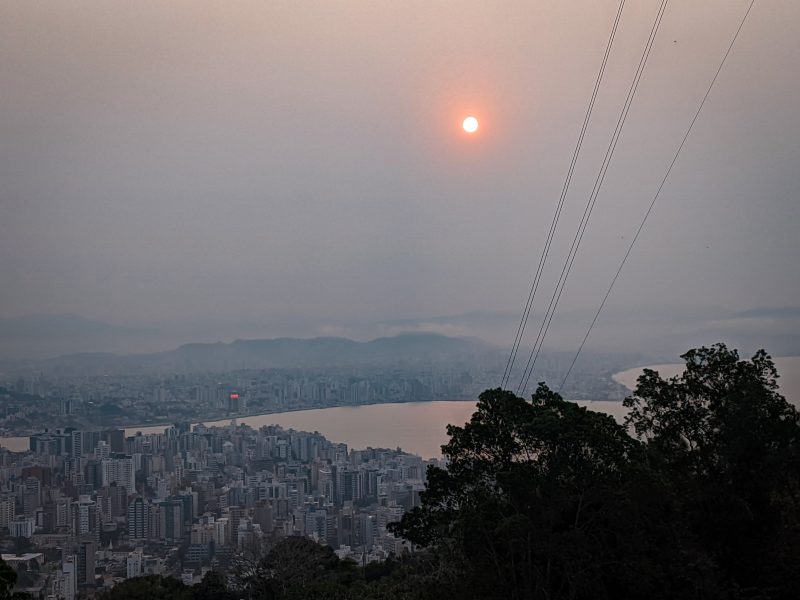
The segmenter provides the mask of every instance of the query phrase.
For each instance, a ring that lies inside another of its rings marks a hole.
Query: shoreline
[[[800,356],[776,356],[772,358],[778,373],[778,392],[785,397],[788,402],[800,408]],[[667,379],[681,374],[685,369],[685,363],[663,363],[635,367],[616,373],[611,378],[616,382],[626,387],[632,392],[636,388],[638,376],[642,374],[644,369],[650,369],[658,372],[661,377]],[[746,357],[741,357],[740,360],[750,360]]]
[[[292,415],[298,416],[316,411],[327,411],[331,410],[344,411],[348,409],[371,408],[385,406],[390,411],[394,408],[416,405],[420,405],[421,409],[432,404],[453,405],[464,403],[476,403],[478,398],[467,400],[463,399],[431,400],[404,402],[383,402],[359,404],[351,404],[323,407],[311,407],[293,408],[281,411],[255,412],[227,417],[219,418],[212,417],[205,420],[191,420],[189,424],[193,427],[199,424],[215,427],[224,426],[235,419],[239,425],[249,419],[260,419],[272,416],[279,418]],[[124,431],[126,437],[134,436],[138,433],[145,435],[155,433],[161,433],[175,423],[163,423],[129,426],[116,426]],[[28,450],[30,434],[18,436],[0,436],[0,447],[13,452],[23,452]],[[579,400],[579,404],[594,405],[598,407],[605,405],[612,406],[620,405],[622,401],[606,399],[602,400]]]
[[[422,404],[437,402],[463,402],[472,400],[461,398],[422,400],[400,402],[373,402],[357,404],[346,404],[327,406],[289,408],[284,410],[248,412],[248,413],[226,416],[212,416],[206,419],[197,420],[193,417],[189,422],[192,427],[202,424],[213,423],[273,415],[277,415],[308,411],[348,408],[356,408],[366,406]],[[84,431],[103,431],[111,429],[121,429],[126,431],[140,429],[167,428],[176,424],[175,420],[155,423],[131,425],[122,424],[94,426]],[[0,433],[0,447],[3,447],[2,441],[8,439],[16,439],[27,438],[42,432],[41,428],[39,430],[22,433]],[[605,399],[596,400],[569,400],[575,402],[602,403],[621,403],[623,400]],[[639,366],[629,370],[641,369]],[[54,429],[47,426],[45,429]],[[478,402],[477,397],[473,401]]]
[[[234,420],[241,422],[251,419],[260,419],[275,416],[276,420],[284,416],[334,409],[351,409],[386,406],[389,413],[393,407],[416,405],[424,406],[433,403],[450,404],[462,402],[476,402],[477,398],[470,400],[452,398],[446,399],[393,402],[376,402],[360,404],[345,404],[333,406],[316,407],[312,406],[292,407],[281,410],[261,411],[257,410],[235,415],[212,416],[204,418],[195,417],[188,420],[193,427],[200,423],[221,426]],[[779,374],[779,392],[785,396],[789,402],[800,408],[800,356],[773,357]],[[663,364],[639,366],[620,371],[611,376],[615,382],[627,388],[632,392],[636,385],[636,380],[644,368],[656,369],[663,377],[670,377],[682,371],[685,365],[678,363],[665,363]],[[138,432],[147,433],[162,432],[175,422],[163,421],[149,424],[92,426],[90,430],[98,430],[114,428],[124,430],[126,437],[134,435]],[[43,429],[28,433],[0,436],[0,447],[13,452],[25,452],[29,447],[29,437]],[[621,404],[620,400],[604,399],[602,400],[578,400],[578,404],[599,407],[615,408]]]
[[[201,424],[208,426],[209,423],[218,423],[224,421],[230,422],[236,420],[294,413],[310,411],[316,411],[332,409],[353,408],[368,406],[395,405],[424,404],[434,402],[460,402],[469,401],[462,398],[460,399],[446,399],[424,400],[401,402],[374,402],[358,404],[346,404],[329,406],[289,408],[285,410],[258,412],[251,412],[218,418],[214,417],[204,420],[190,420],[191,428]],[[126,431],[136,429],[148,429],[160,427],[168,428],[176,423],[173,423],[130,426],[116,426],[117,429],[123,429]],[[0,436],[0,447],[4,438]]]
[[[400,402],[373,402],[357,404],[345,404],[329,406],[307,407],[288,408],[284,410],[270,411],[258,411],[220,417],[212,416],[206,419],[198,420],[195,416],[189,420],[190,427],[194,427],[200,424],[228,422],[235,420],[263,417],[271,415],[281,415],[301,412],[348,408],[355,408],[369,406],[425,404],[435,402],[441,402],[450,403],[470,401],[463,398],[452,398],[448,399],[423,400]],[[126,437],[145,430],[164,429],[175,425],[175,421],[166,421],[166,422],[131,425],[110,425],[94,426],[84,431],[102,431],[112,429],[120,429],[126,432]],[[4,442],[9,441],[28,440],[31,436],[43,432],[43,429],[56,429],[47,427],[26,433],[0,434],[0,448],[10,449]]]

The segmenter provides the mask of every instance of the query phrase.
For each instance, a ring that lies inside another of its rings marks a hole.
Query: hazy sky
[[[473,2],[57,1],[1,0],[0,22],[0,318],[31,313],[74,313],[110,321],[155,321],[189,317],[289,315],[335,320],[404,318],[484,310],[520,310],[556,203],[617,5],[616,1],[560,0]],[[700,304],[730,307],[796,305],[800,289],[800,98],[800,1],[759,0],[612,298],[612,305]],[[564,297],[564,309],[596,307],[749,1],[745,0],[672,0]],[[572,236],[659,3],[629,1],[559,233],[562,241]],[[468,113],[480,118],[479,135],[469,138],[459,128]],[[558,243],[550,266],[560,268],[566,246]]]

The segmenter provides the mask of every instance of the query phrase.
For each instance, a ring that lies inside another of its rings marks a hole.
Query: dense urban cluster
[[[0,388],[0,433],[18,435],[35,431],[44,423],[57,427],[119,426],[222,419],[234,416],[336,406],[474,398],[490,378],[489,374],[455,369],[443,369],[424,372],[402,370],[350,369],[322,371],[278,370],[165,376],[137,375],[51,377],[41,376],[20,377]]]
[[[78,374],[30,373],[0,382],[0,435],[17,436],[36,432],[44,426],[86,428],[118,426],[140,426],[181,421],[208,421],[239,416],[338,406],[401,402],[471,399],[500,380],[504,364],[499,362],[485,367],[464,364],[432,365],[425,369],[414,367],[379,368],[367,367],[316,369],[275,369],[164,375],[146,374],[82,375]],[[587,356],[582,363],[582,372],[574,374],[564,392],[574,399],[599,400],[621,400],[628,390],[613,380],[610,374],[630,365],[624,358]],[[536,374],[537,378],[560,380],[568,363],[556,358]]]
[[[386,527],[418,504],[428,462],[397,449],[351,450],[344,444],[330,442],[318,433],[297,432],[270,425],[257,430],[233,422],[227,427],[173,425],[160,434],[139,434],[126,438],[122,429],[90,430],[59,429],[31,435],[29,452],[0,451],[0,528],[6,530],[3,559],[18,572],[17,590],[41,597],[68,599],[95,594],[130,578],[146,575],[172,576],[194,584],[211,568],[227,568],[242,556],[259,556],[283,538],[304,535],[334,549],[339,558],[366,565],[402,553],[406,543],[389,532]]]

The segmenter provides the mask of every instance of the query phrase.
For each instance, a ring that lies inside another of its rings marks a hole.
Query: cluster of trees
[[[283,539],[264,556],[256,560],[241,560],[229,572],[209,571],[199,585],[191,587],[171,577],[147,576],[127,580],[102,595],[103,600],[305,600],[387,600],[397,598],[435,598],[436,579],[426,570],[424,554],[390,559],[384,562],[360,567],[352,560],[340,560],[330,547],[321,545],[308,538],[298,536]]]
[[[15,591],[15,587],[18,581],[18,577],[13,568],[0,558],[0,600],[31,600],[31,596],[21,592]]]
[[[775,366],[763,350],[747,362],[723,345],[693,350],[683,356],[687,368],[681,376],[664,381],[656,371],[645,370],[633,395],[624,401],[630,412],[624,427],[610,417],[577,407],[541,384],[529,403],[501,389],[484,392],[470,422],[463,427],[449,427],[450,441],[444,448],[449,468],[431,470],[422,506],[408,513],[395,529],[406,538],[439,554],[452,579],[442,582],[441,596],[514,599],[601,598],[800,598],[800,422],[797,411],[777,391]]]
[[[392,528],[417,546],[414,554],[363,568],[337,558],[331,550],[299,537],[284,540],[263,558],[232,578],[214,574],[193,590],[153,577],[126,582],[106,594],[106,600],[171,598],[229,600],[240,598],[291,599],[309,598],[346,599],[617,599],[800,599],[800,419],[796,410],[777,391],[775,366],[763,350],[747,362],[722,344],[685,353],[686,372],[667,381],[649,369],[640,377],[635,393],[625,401],[630,412],[624,427],[606,415],[582,409],[541,384],[529,402],[501,389],[484,391],[469,424],[448,427],[450,442],[442,448],[449,464],[446,469],[431,468],[421,503]]]

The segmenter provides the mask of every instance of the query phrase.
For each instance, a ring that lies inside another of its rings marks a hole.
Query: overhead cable
[[[643,217],[601,302],[571,363],[560,385],[559,390],[563,388],[572,371],[579,356],[607,301],[616,282],[654,207],[701,112],[710,94],[753,7],[755,0],[751,1],[702,99],[655,193]]]

